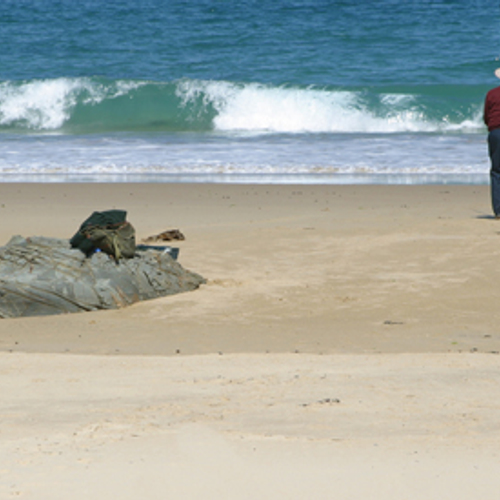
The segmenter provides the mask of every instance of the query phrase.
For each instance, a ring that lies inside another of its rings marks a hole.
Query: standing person
[[[500,219],[500,86],[489,91],[486,96],[484,107],[484,122],[488,128],[489,132],[488,137],[488,148],[491,161],[491,168],[490,172],[492,205],[495,218]],[[500,68],[495,71],[495,76],[500,79]]]

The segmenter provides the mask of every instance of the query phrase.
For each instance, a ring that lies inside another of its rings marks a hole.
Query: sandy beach
[[[207,284],[192,292],[140,303],[123,309],[46,317],[0,319],[0,497],[35,499],[256,499],[497,499],[500,485],[500,334],[499,285],[500,223],[491,216],[488,185],[379,186],[375,185],[67,184],[28,184],[0,183],[0,245],[13,235],[71,237],[93,210],[124,208],[140,239],[168,229],[179,229],[187,239],[173,244],[180,248],[179,263],[207,278]]]

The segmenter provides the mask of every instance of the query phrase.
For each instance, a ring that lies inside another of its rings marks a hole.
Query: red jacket
[[[488,92],[486,96],[484,107],[484,122],[487,126],[489,131],[500,128],[500,87],[496,87]]]

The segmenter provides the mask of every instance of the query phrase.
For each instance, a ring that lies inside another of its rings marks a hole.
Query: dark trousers
[[[488,136],[488,148],[491,161],[490,179],[491,181],[491,194],[493,211],[496,216],[500,216],[500,129],[495,129],[490,132]]]

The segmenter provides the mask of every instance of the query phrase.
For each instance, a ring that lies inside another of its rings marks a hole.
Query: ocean
[[[231,0],[140,0],[1,0],[0,13],[0,181],[222,182],[373,183],[488,183],[489,164],[482,110],[485,93],[500,83],[492,73],[500,64],[499,7],[486,0],[309,0],[284,1]]]

